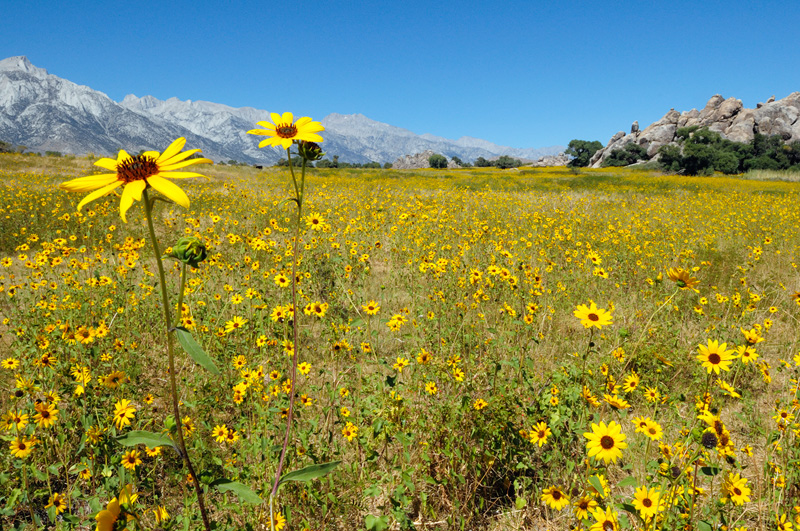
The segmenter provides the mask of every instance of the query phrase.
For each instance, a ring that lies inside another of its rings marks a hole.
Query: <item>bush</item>
[[[603,161],[602,165],[603,167],[614,166],[626,166],[637,162],[640,160],[647,160],[647,152],[645,148],[635,143],[629,143],[621,149],[615,149],[611,151],[610,156]]]
[[[520,160],[504,155],[495,160],[493,165],[499,168],[504,169],[513,168],[521,166],[522,164]]]
[[[442,155],[438,154],[434,154],[429,157],[428,161],[431,168],[443,169],[447,167],[447,159]]]
[[[485,157],[478,157],[475,162],[474,165],[476,167],[491,167],[492,163],[484,158]]]
[[[589,141],[574,139],[569,142],[568,148],[564,152],[565,154],[573,157],[571,161],[568,164],[569,167],[585,167],[589,165],[591,159],[597,151],[603,147],[599,141]]]

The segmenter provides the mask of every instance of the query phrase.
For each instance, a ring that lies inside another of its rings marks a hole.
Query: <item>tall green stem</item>
[[[168,356],[170,384],[173,414],[177,425],[177,439],[181,455],[191,475],[198,498],[199,505],[204,526],[207,531],[211,529],[204,502],[203,492],[187,452],[183,435],[183,429],[179,406],[175,373],[174,353],[172,339],[172,324],[170,314],[170,306],[167,291],[165,274],[161,254],[155,232],[152,217],[153,200],[151,201],[145,188],[143,192],[145,212],[150,236],[153,247],[158,269],[162,299]]]
[[[278,466],[270,496],[270,514],[271,526],[274,530],[273,501],[277,493],[286,455],[293,418],[293,412],[295,400],[295,384],[299,349],[298,332],[298,318],[300,313],[297,306],[297,274],[298,250],[302,212],[306,161],[304,157],[303,161],[299,186],[293,170],[290,151],[287,151],[288,164],[296,194],[295,201],[297,209],[293,247],[292,279],[293,331],[293,351],[292,366],[290,376],[291,383],[289,396],[290,400],[284,439]]]

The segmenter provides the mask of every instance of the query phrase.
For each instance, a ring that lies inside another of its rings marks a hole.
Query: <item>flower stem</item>
[[[150,236],[158,268],[162,299],[162,304],[164,315],[164,322],[167,334],[166,340],[167,344],[171,395],[173,413],[177,426],[177,439],[181,455],[191,475],[198,498],[198,502],[204,526],[207,531],[211,529],[205,507],[202,489],[187,452],[183,435],[183,429],[179,407],[175,374],[174,354],[172,340],[172,326],[170,314],[170,308],[166,285],[166,278],[160,251],[154,228],[152,217],[153,202],[149,198],[146,188],[143,193],[146,217]]]
[[[293,330],[293,352],[292,367],[290,375],[291,383],[289,396],[290,400],[285,434],[278,466],[275,477],[273,487],[270,493],[270,511],[272,520],[272,504],[278,488],[287,450],[292,422],[295,399],[295,384],[299,349],[298,332],[298,318],[300,313],[297,306],[297,274],[298,252],[302,211],[306,160],[303,160],[299,187],[293,170],[290,153],[287,149],[287,157],[296,195],[294,199],[297,206],[297,210],[293,248],[292,279],[292,294],[293,316],[292,322]],[[274,520],[270,523],[274,526]]]

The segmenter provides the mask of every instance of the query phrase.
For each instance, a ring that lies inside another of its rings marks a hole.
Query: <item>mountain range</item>
[[[127,95],[121,102],[115,102],[103,93],[50,74],[45,69],[34,66],[24,55],[0,60],[0,140],[24,146],[33,151],[57,151],[65,153],[114,155],[121,147],[131,152],[162,149],[179,136],[187,137],[187,146],[202,149],[205,156],[217,161],[235,160],[252,164],[273,164],[283,157],[282,149],[274,148],[257,148],[260,138],[246,133],[257,126],[255,122],[270,119],[267,111],[249,107],[236,108],[213,102],[170,99],[160,100],[152,96]],[[418,135],[408,130],[372,120],[360,114],[334,114],[323,118],[326,159],[337,155],[342,162],[360,163],[373,162],[391,162],[402,156],[429,150],[451,157],[456,156],[465,161],[473,161],[479,157],[490,159],[503,155],[532,160],[562,152],[563,146],[523,149],[500,146],[485,140],[468,137],[452,140],[428,134]]]

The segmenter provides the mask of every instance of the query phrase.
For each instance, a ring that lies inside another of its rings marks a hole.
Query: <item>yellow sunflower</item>
[[[280,146],[288,150],[294,141],[321,142],[325,139],[316,133],[325,130],[320,122],[312,121],[311,117],[303,117],[296,120],[291,112],[286,112],[282,115],[275,113],[270,113],[272,123],[265,121],[256,122],[265,129],[251,129],[248,134],[260,135],[270,137],[261,141],[258,147],[262,148],[266,146]]]
[[[592,432],[583,433],[588,440],[587,445],[587,449],[589,457],[594,457],[599,460],[603,460],[606,464],[611,461],[616,462],[618,458],[622,458],[622,450],[627,448],[627,443],[623,442],[626,438],[625,434],[621,432],[621,426],[612,420],[607,426],[603,421],[598,424],[592,424]]]
[[[541,496],[542,501],[546,503],[552,509],[560,511],[570,503],[569,497],[561,488],[554,486],[543,489],[543,493]]]
[[[700,284],[697,278],[691,276],[690,272],[681,268],[670,268],[668,271],[668,278],[677,284],[680,289],[690,289],[697,292],[696,286]]]
[[[605,326],[612,324],[612,316],[610,312],[604,309],[599,309],[594,302],[591,302],[590,306],[584,305],[578,305],[573,313],[577,318],[581,320],[581,324],[586,328],[596,327],[599,329]]]
[[[120,186],[124,184],[120,204],[121,217],[126,223],[126,213],[135,200],[140,201],[145,188],[151,187],[181,206],[187,209],[190,203],[188,198],[182,190],[168,179],[196,177],[203,175],[192,172],[178,172],[174,171],[191,165],[203,163],[213,163],[207,158],[188,158],[202,150],[196,149],[180,152],[187,140],[182,137],[177,139],[161,154],[155,151],[147,151],[135,156],[129,155],[125,150],[120,150],[116,160],[109,158],[101,158],[94,165],[116,172],[78,178],[61,184],[60,188],[67,191],[84,192],[93,191],[78,204],[78,211],[86,204],[110,193]]]
[[[710,374],[713,370],[716,374],[720,374],[720,370],[730,371],[730,365],[735,358],[734,351],[726,349],[727,344],[711,340],[708,340],[708,346],[698,345],[698,349],[700,353],[695,357]]]

